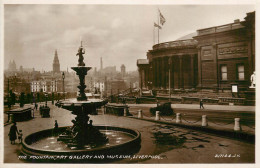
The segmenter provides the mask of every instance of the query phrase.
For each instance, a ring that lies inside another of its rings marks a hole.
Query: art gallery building
[[[137,64],[139,72],[139,82],[140,88],[145,89],[165,90],[169,88],[169,84],[172,89],[190,89],[221,90],[231,91],[231,84],[236,84],[239,90],[246,90],[250,85],[250,77],[253,73],[255,69],[255,12],[247,13],[247,14],[243,21],[235,20],[233,23],[197,30],[193,37],[186,39],[181,39],[174,41],[167,42],[154,45],[152,49],[147,52],[147,59],[138,59]]]

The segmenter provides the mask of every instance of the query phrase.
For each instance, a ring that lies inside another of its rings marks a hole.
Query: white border
[[[256,30],[260,29],[259,28],[259,16],[260,0],[94,0],[33,0],[0,0],[1,4],[0,9],[0,28],[1,26],[0,35],[1,40],[0,43],[0,51],[1,55],[0,60],[0,70],[1,74],[0,79],[1,84],[0,87],[1,92],[0,97],[0,108],[3,109],[3,93],[2,95],[3,87],[3,73],[4,53],[3,49],[4,33],[4,27],[3,22],[4,18],[3,16],[4,10],[3,5],[6,4],[126,4],[130,4],[163,5],[223,5],[235,5],[240,4],[242,5],[251,4],[256,6]],[[216,168],[220,167],[223,168],[238,167],[255,168],[260,167],[259,162],[259,150],[260,150],[258,141],[259,141],[258,134],[259,136],[258,125],[258,121],[256,121],[256,144],[255,149],[256,153],[255,158],[256,164],[100,164],[56,164],[53,166],[53,164],[3,164],[3,153],[2,149],[4,148],[3,137],[3,123],[1,123],[0,140],[0,153],[0,167],[9,168],[24,167],[28,168],[33,167],[37,167],[41,168],[52,167],[57,166],[65,168],[70,167],[78,167],[76,168],[85,167],[94,167],[98,168],[109,167],[107,168],[122,167],[126,168],[131,167],[149,167],[153,168],[158,167],[162,168],[166,167],[187,168],[193,167],[208,168],[212,167]],[[258,66],[259,60],[257,56],[259,55],[259,35],[257,30],[256,33],[256,75],[260,70]],[[260,114],[258,114],[258,108],[260,107],[256,106],[256,120],[260,118]],[[256,89],[257,92],[256,97],[256,101],[259,98],[258,89]],[[1,112],[0,117],[3,122],[3,115]],[[256,80],[259,84],[260,80]]]

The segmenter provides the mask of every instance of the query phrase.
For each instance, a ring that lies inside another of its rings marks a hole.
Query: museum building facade
[[[138,59],[137,63],[139,74],[139,86],[143,89],[153,89],[160,90],[169,89],[169,85],[173,89],[190,89],[223,90],[231,90],[231,85],[233,84],[237,85],[239,90],[246,90],[250,85],[250,77],[255,70],[255,12],[247,13],[244,21],[235,20],[233,23],[197,30],[196,35],[189,39],[179,40],[156,44],[152,49],[147,52],[147,59]]]

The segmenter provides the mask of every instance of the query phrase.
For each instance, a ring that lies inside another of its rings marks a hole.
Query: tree
[[[27,93],[27,96],[26,103],[31,103],[31,94],[29,93]]]
[[[52,106],[54,103],[54,93],[52,91]]]
[[[37,92],[37,102],[40,102],[40,93]]]
[[[23,107],[24,105],[25,97],[25,93],[23,91],[20,96],[20,107]]]
[[[13,106],[16,102],[16,97],[15,93],[14,93],[11,91],[10,90],[11,94],[10,92],[11,98],[11,103]]]

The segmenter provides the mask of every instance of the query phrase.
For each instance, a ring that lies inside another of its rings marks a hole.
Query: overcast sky
[[[4,60],[6,69],[10,60],[15,60],[18,68],[22,65],[25,69],[34,67],[37,70],[43,70],[48,71],[52,70],[52,66],[55,48],[57,49],[61,67],[61,71],[77,65],[77,59],[76,55],[81,39],[86,50],[85,59],[86,66],[97,67],[99,70],[100,64],[100,57],[103,57],[103,67],[115,65],[119,68],[122,64],[126,64],[126,71],[137,70],[136,60],[146,58],[146,52],[152,48],[153,42],[153,25],[157,20],[157,9],[160,9],[166,20],[160,33],[160,42],[173,41],[187,34],[194,32],[198,29],[225,24],[231,23],[236,19],[244,20],[246,13],[254,11],[255,7],[251,5],[222,5],[214,6],[202,5],[198,6],[188,5],[168,5],[164,6],[152,5],[4,5],[4,37]],[[155,40],[157,41],[157,34]]]

